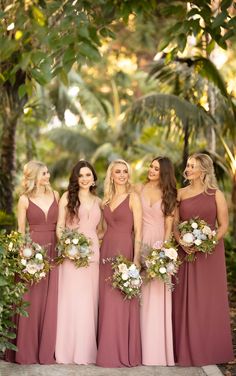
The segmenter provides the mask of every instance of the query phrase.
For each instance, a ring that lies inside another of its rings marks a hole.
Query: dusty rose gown
[[[113,289],[110,283],[107,279],[113,274],[109,263],[103,264],[101,261],[100,266],[99,304],[99,319],[98,346],[97,365],[104,367],[129,367],[141,365],[140,321],[139,314],[139,301],[136,297],[131,300],[124,300],[124,297],[119,290]],[[121,254],[130,260],[133,260],[133,214],[129,207],[129,195],[117,208],[112,211],[107,205],[104,210],[104,216],[107,223],[107,230],[104,237],[101,249],[101,259],[115,256]]]
[[[180,268],[178,275],[178,282],[176,285],[173,296],[173,304],[174,341],[175,355],[177,364],[183,366],[200,366],[213,364],[226,363],[233,359],[232,342],[230,328],[227,287],[224,248],[222,239],[215,248],[214,252],[206,257],[204,254],[198,253],[196,262],[188,262],[184,261]],[[215,198],[215,191],[211,190],[210,194],[202,193],[190,198],[181,201],[179,209],[180,213],[180,220],[183,221],[197,216],[207,222],[213,230],[215,227],[217,210]],[[180,254],[184,257],[185,253],[180,249]]]
[[[154,280],[142,285],[142,296],[140,312],[141,314],[141,332],[142,354],[142,364],[147,365],[159,365],[168,366],[174,365],[173,343],[172,326],[172,293],[162,281]],[[143,243],[151,246],[157,241],[162,241],[164,238],[164,217],[161,208],[161,200],[158,201],[151,206],[149,204],[141,192],[141,198],[143,210]]]
[[[56,347],[56,362],[68,364],[70,363],[85,364],[95,363],[97,352],[97,345],[96,341],[97,331],[98,301],[99,265],[99,243],[96,231],[97,226],[100,220],[101,212],[98,201],[95,199],[92,207],[89,211],[83,204],[80,205],[79,212],[79,219],[75,220],[73,224],[67,223],[67,227],[74,228],[78,228],[78,232],[81,232],[92,240],[92,248],[94,253],[92,256],[90,265],[88,267],[76,268],[71,260],[65,260],[59,269],[58,317]]]
[[[56,333],[57,311],[58,275],[58,268],[54,267],[45,278],[38,283],[30,286],[28,291],[23,298],[31,304],[27,307],[28,317],[17,316],[17,331],[16,344],[18,348],[17,352],[11,351],[7,351],[6,356],[6,360],[23,364],[31,364],[35,363],[46,364],[51,364],[55,363],[55,351]],[[58,214],[58,206],[55,196],[54,200],[50,207],[46,218],[44,213],[41,208],[30,200],[26,214],[30,229],[30,234],[33,241],[43,246],[46,246],[48,250],[48,256],[51,260],[55,258],[56,230],[56,225]]]

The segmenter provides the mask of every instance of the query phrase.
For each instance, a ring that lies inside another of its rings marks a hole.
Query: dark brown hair
[[[164,215],[167,216],[171,215],[176,206],[177,202],[177,194],[176,181],[173,163],[171,161],[168,157],[162,157],[160,156],[153,159],[152,162],[154,161],[158,161],[160,166],[160,186],[162,193],[162,210]]]
[[[94,181],[95,183],[97,180],[97,176],[95,171],[91,164],[85,160],[81,160],[75,165],[73,169],[69,180],[68,191],[68,202],[67,206],[69,217],[72,220],[74,216],[78,216],[78,211],[80,204],[79,198],[78,195],[79,190],[78,177],[79,177],[81,168],[86,167],[90,169],[93,175]],[[90,186],[90,192],[95,195],[96,185],[92,186]]]

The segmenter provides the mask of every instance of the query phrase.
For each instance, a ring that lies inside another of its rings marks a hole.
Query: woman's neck
[[[46,194],[46,190],[45,186],[38,186],[35,191],[33,195],[33,196],[37,197],[38,196],[42,196]]]
[[[151,189],[161,190],[159,182],[157,181],[151,182],[153,181],[149,181],[145,184],[146,186],[147,187]]]
[[[120,185],[116,185],[115,187],[115,191],[114,196],[118,196],[126,194],[127,192],[126,186],[121,185],[120,187]]]
[[[197,192],[199,191],[203,191],[204,189],[205,188],[200,179],[196,179],[198,180],[192,180],[189,186],[192,190]]]
[[[86,199],[92,196],[93,196],[89,189],[80,189],[78,193],[78,196],[81,202],[81,199]]]

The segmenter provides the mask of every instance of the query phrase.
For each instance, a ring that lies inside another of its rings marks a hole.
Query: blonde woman
[[[56,363],[54,354],[55,350],[57,311],[57,299],[58,277],[57,268],[53,268],[46,277],[36,284],[29,287],[28,291],[23,298],[30,303],[27,309],[28,313],[28,317],[19,316],[17,328],[16,346],[18,347],[18,352],[10,351],[6,353],[6,360],[23,364],[31,364],[35,363],[46,364]],[[48,257],[52,262],[55,255],[56,231],[56,225],[58,214],[58,201],[59,197],[58,193],[52,190],[49,182],[50,174],[47,167],[41,162],[32,160],[24,166],[23,175],[23,193],[19,198],[17,215],[18,219],[18,228],[21,233],[25,234],[27,224],[28,222],[31,238],[35,242],[48,248]]]
[[[206,221],[212,229],[216,229],[218,242],[212,254],[205,257],[204,253],[197,253],[196,261],[192,262],[184,261],[185,253],[191,253],[191,249],[180,245],[180,255],[183,259],[178,275],[178,282],[175,286],[174,293],[173,318],[174,330],[174,343],[176,363],[181,366],[201,366],[213,364],[226,363],[233,359],[232,343],[231,338],[229,316],[223,235],[227,232],[228,222],[228,213],[226,201],[222,192],[218,189],[214,173],[213,162],[208,155],[201,153],[195,153],[189,157],[183,174],[189,182],[188,186],[178,191],[179,208],[175,220],[176,224],[194,217],[198,217]],[[179,232],[175,230],[176,239],[179,240]]]
[[[106,225],[106,229],[101,248],[100,278],[99,295],[99,324],[97,365],[105,367],[131,367],[141,364],[141,350],[140,333],[139,310],[139,301],[135,297],[131,300],[125,300],[122,294],[117,290],[112,288],[108,280],[112,273],[111,267],[109,263],[102,263],[102,260],[108,258],[121,254],[135,263],[140,267],[140,255],[142,215],[141,203],[138,194],[130,192],[130,166],[123,160],[116,160],[109,165],[106,176],[104,186],[104,192],[103,209]]]

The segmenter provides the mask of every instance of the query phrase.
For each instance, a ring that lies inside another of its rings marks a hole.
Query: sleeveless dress
[[[174,344],[176,361],[178,365],[185,366],[201,366],[213,364],[226,363],[233,359],[232,345],[230,328],[225,261],[224,248],[223,240],[221,239],[215,248],[214,252],[206,257],[203,253],[198,253],[196,261],[192,262],[188,262],[184,261],[179,270],[178,279],[173,295],[174,299],[173,304]],[[190,198],[185,199],[180,202],[179,213],[180,211],[180,222],[197,216],[207,222],[212,229],[215,229],[217,210],[215,196],[215,190],[211,190],[208,194],[202,193]],[[183,259],[186,254],[180,247],[180,254]]]
[[[155,365],[170,366],[174,365],[173,343],[172,324],[172,293],[164,283],[156,279],[142,285],[142,295],[140,311],[141,325],[142,360],[142,365]],[[164,216],[161,207],[161,200],[158,201],[151,206],[147,202],[142,191],[141,197],[143,212],[143,244],[152,245],[157,241],[162,241],[164,238]]]
[[[101,212],[98,201],[95,199],[92,207],[89,211],[82,203],[79,208],[79,219],[75,220],[72,224],[67,223],[66,226],[70,228],[75,228],[86,236],[92,239],[92,247],[93,253],[89,267],[76,268],[73,262],[69,260],[65,260],[59,267],[58,319],[56,345],[56,359],[57,363],[71,364],[69,363],[84,364],[96,363],[97,345],[96,341],[97,331],[98,301],[99,265],[99,243],[96,231],[97,226],[100,220]]]
[[[110,282],[107,279],[112,276],[112,270],[110,264],[100,262],[100,269],[99,300],[99,317],[98,346],[97,365],[104,367],[129,367],[141,365],[140,319],[139,316],[139,301],[136,297],[131,300],[124,300],[124,295],[117,289],[113,289]],[[130,260],[133,260],[134,253],[133,238],[133,214],[129,206],[129,195],[125,200],[117,207],[112,211],[108,205],[104,209],[104,215],[107,225],[107,229],[102,243],[101,252],[101,260],[121,254]]]
[[[42,279],[39,283],[33,284],[25,294],[23,299],[31,304],[26,309],[28,312],[28,317],[17,316],[17,330],[16,345],[18,348],[18,352],[10,351],[6,353],[6,360],[16,362],[22,364],[32,364],[36,363],[45,364],[51,364],[55,363],[55,349],[56,333],[57,311],[58,275],[58,268],[54,266],[49,272],[46,277]],[[29,205],[26,214],[30,229],[30,236],[33,241],[47,248],[49,260],[53,260],[55,256],[56,234],[56,225],[58,214],[58,206],[55,196],[54,200],[50,207],[46,218],[45,214],[40,207],[29,199]]]

